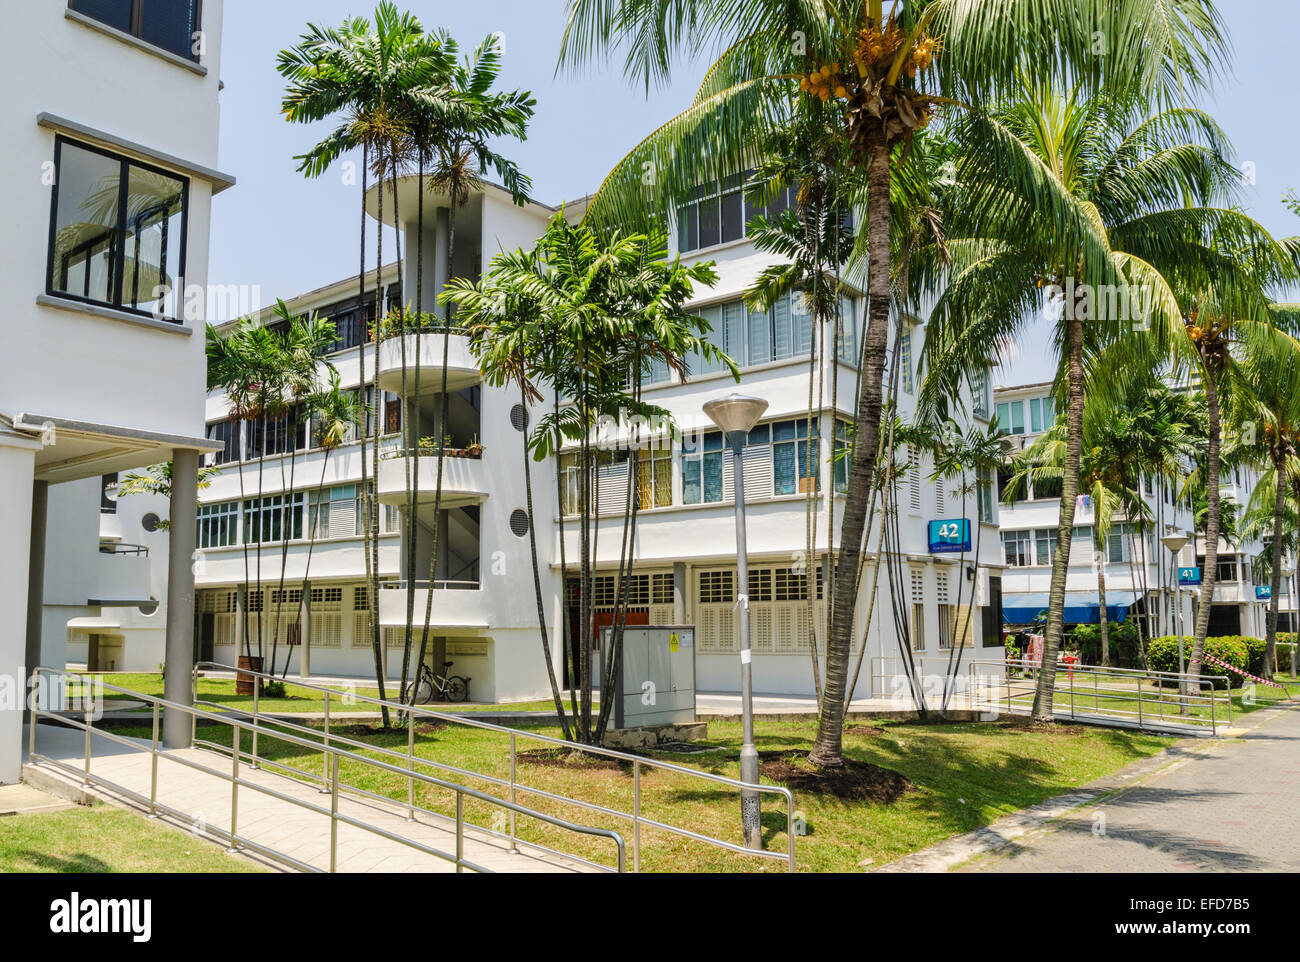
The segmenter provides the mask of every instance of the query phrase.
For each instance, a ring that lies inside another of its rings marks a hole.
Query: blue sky
[[[310,182],[295,172],[293,156],[306,150],[326,129],[285,124],[278,111],[282,82],[274,67],[277,50],[294,43],[307,21],[335,25],[349,15],[371,12],[371,0],[226,0],[222,74],[221,168],[238,176],[238,187],[219,196],[214,205],[210,275],[212,283],[261,285],[263,303],[307,291],[355,273],[359,188],[344,186],[336,171]],[[502,146],[534,180],[534,197],[551,204],[593,192],[613,164],[648,132],[686,105],[703,75],[711,49],[702,51],[700,60],[680,66],[668,87],[646,91],[625,81],[618,62],[555,75],[555,65],[563,26],[564,0],[477,0],[468,4],[409,0],[404,4],[428,26],[446,26],[466,49],[496,30],[504,33],[506,48],[503,87],[530,89],[539,103],[527,142]],[[1300,188],[1300,132],[1293,113],[1295,37],[1300,34],[1300,5],[1291,0],[1220,0],[1234,48],[1233,70],[1205,104],[1232,138],[1240,162],[1253,164],[1255,184],[1245,186],[1244,202],[1254,216],[1277,236],[1300,233],[1300,221],[1278,201],[1287,188]],[[1018,354],[996,380],[1005,385],[1043,379],[1047,330],[1037,328],[1021,339]]]

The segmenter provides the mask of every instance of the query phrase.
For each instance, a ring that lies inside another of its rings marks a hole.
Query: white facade
[[[1201,588],[1178,587],[1177,568],[1203,565],[1206,545],[1190,540],[1193,524],[1192,511],[1173,486],[1146,478],[1142,489],[1152,518],[1145,539],[1130,531],[1126,518],[1115,518],[1106,552],[1099,558],[1092,532],[1095,519],[1090,499],[1081,498],[1077,507],[1066,586],[1067,599],[1091,595],[1094,607],[1099,589],[1099,572],[1105,578],[1108,606],[1140,604],[1145,596],[1157,616],[1155,630],[1160,634],[1178,634],[1175,598],[1181,607],[1184,633],[1192,634]],[[1027,596],[1043,596],[1049,591],[1059,516],[1059,490],[1050,490],[1039,496],[1030,485],[1026,498],[1001,505],[1000,521],[1003,553],[1005,606],[1013,609]],[[1256,600],[1249,562],[1262,549],[1256,541],[1234,546],[1219,540],[1220,582],[1216,584],[1209,635],[1237,634],[1263,636],[1267,602]],[[1016,451],[1025,449],[1054,421],[1050,382],[997,388],[994,393],[998,421]],[[1245,468],[1221,474],[1221,496],[1235,499],[1244,509],[1257,476],[1253,470]],[[1189,541],[1176,558],[1160,541],[1165,534],[1187,534]]]
[[[182,282],[202,291],[206,286],[211,197],[234,180],[216,171],[221,1],[206,0],[197,23],[186,4],[151,9],[116,26],[81,11],[106,7],[61,1],[13,5],[0,46],[7,80],[0,181],[8,185],[8,212],[2,232],[6,268],[0,283],[6,308],[0,323],[11,349],[0,359],[0,488],[3,492],[0,604],[8,614],[0,628],[0,686],[18,684],[35,661],[62,666],[71,621],[100,618],[105,605],[148,603],[160,589],[142,555],[100,552],[100,476],[168,460],[175,452],[204,450],[201,385],[204,375],[203,296],[185,312]],[[18,779],[19,699],[0,697],[0,784]]]
[[[729,463],[714,490],[715,463],[704,469],[709,425],[702,403],[737,389],[770,402],[759,428],[768,438],[747,449],[748,550],[758,589],[752,593],[755,690],[766,693],[811,694],[807,581],[800,573],[824,565],[829,511],[837,539],[845,500],[832,479],[833,424],[853,419],[864,300],[846,298],[843,361],[821,357],[814,394],[820,479],[814,500],[816,543],[809,559],[805,526],[809,480],[798,478],[798,431],[806,431],[810,370],[806,326],[800,335],[797,304],[737,325],[736,304],[771,259],[742,238],[683,255],[717,262],[720,280],[712,289],[698,289],[697,308],[712,319],[717,341],[743,368],[739,386],[728,374],[697,371],[683,384],[652,374],[645,399],[670,410],[686,438],[653,455],[648,477],[657,477],[639,514],[634,553],[632,620],[697,625],[699,688],[723,692],[738,689],[739,669],[734,611],[735,534]],[[463,336],[452,334],[447,348],[452,448],[481,440],[481,457],[447,457],[443,488],[442,550],[435,576],[429,661],[470,677],[470,698],[496,701],[548,695],[525,520],[536,524],[546,620],[558,678],[565,677],[559,629],[566,614],[560,571],[561,512],[555,477],[565,458],[531,465],[535,521],[527,519],[518,395],[483,386]],[[360,443],[353,439],[328,457],[316,447],[236,463],[234,453],[219,455],[223,470],[202,492],[198,571],[200,651],[228,665],[243,651],[239,630],[246,557],[240,535],[213,525],[214,513],[236,522],[239,501],[293,491],[289,514],[303,517],[300,536],[263,545],[261,576],[251,569],[247,581],[263,585],[264,655],[270,655],[274,598],[281,597],[278,666],[291,648],[290,671],[364,678],[374,672],[364,589],[366,571],[355,498],[362,475]],[[981,522],[972,485],[964,501],[955,482],[934,484],[923,458],[905,484],[901,529],[909,623],[922,653],[938,654],[969,624],[966,640],[977,657],[1002,658],[1000,647],[982,653],[982,620],[999,572],[996,508],[988,498]],[[424,618],[436,458],[401,456],[396,414],[419,419],[418,436],[436,437],[443,336],[427,333],[406,338],[408,384],[401,390],[401,340],[389,339],[378,347],[380,388],[408,399],[384,398],[378,495],[385,508],[379,551],[380,620],[385,632],[388,676],[398,676],[409,592],[402,581],[407,475],[418,464],[419,532],[413,622],[418,637]],[[506,193],[489,184],[456,213],[456,275],[477,276],[497,250],[533,246],[554,210],[536,203],[515,207]],[[604,469],[593,600],[599,621],[614,592],[628,468],[625,462]],[[359,387],[355,276],[287,302],[294,314],[316,311],[353,333],[327,358],[340,372],[343,388]],[[894,687],[872,677],[875,657],[898,655],[884,567],[872,627],[866,632],[865,581],[858,607],[855,653],[866,635],[867,657],[855,695],[883,694]],[[416,189],[410,177],[399,185],[404,270],[399,294],[396,264],[384,268],[384,304],[415,303]],[[426,197],[423,310],[432,311],[445,278],[447,215],[445,200]],[[930,554],[927,522],[964,517],[973,522],[983,571],[968,576],[972,555]],[[918,386],[914,372],[925,329],[917,325],[903,350],[900,405],[910,415]],[[228,431],[228,400],[217,393],[208,397],[209,436]],[[312,502],[331,499],[330,519],[311,540]],[[569,581],[577,578],[575,524],[565,518]],[[298,630],[304,579],[311,604],[306,633]],[[976,417],[986,423],[991,413],[986,377]],[[528,414],[530,424],[552,406],[547,396]],[[367,382],[373,377],[376,350],[366,345]],[[385,221],[392,223],[392,195],[385,190]],[[367,300],[374,304],[374,272],[366,278]],[[417,358],[422,372],[418,396],[412,381]],[[282,559],[285,595],[278,595]]]

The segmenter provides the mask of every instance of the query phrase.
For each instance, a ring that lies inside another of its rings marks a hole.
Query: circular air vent
[[[141,522],[143,529],[147,532],[154,532],[159,529],[161,522],[160,518],[156,513],[150,512],[142,517]]]
[[[147,617],[152,616],[158,612],[159,604],[157,600],[152,598],[149,603],[138,606],[139,613]]]
[[[511,531],[518,537],[523,538],[528,534],[530,527],[530,521],[528,513],[523,508],[518,508],[512,512],[509,523]]]
[[[511,410],[510,415],[510,420],[513,427],[518,431],[523,432],[528,426],[529,418],[527,410],[522,404],[515,404]]]

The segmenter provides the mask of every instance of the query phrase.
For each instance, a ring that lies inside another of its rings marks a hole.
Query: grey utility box
[[[694,626],[628,626],[624,628],[622,671],[615,684],[614,728],[625,729],[696,722]],[[609,645],[612,627],[603,628],[603,644]]]

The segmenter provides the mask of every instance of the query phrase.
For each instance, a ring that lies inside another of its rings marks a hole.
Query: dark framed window
[[[184,276],[188,219],[188,180],[162,170],[59,135],[55,143],[56,182],[52,193],[46,288],[47,294],[108,306],[169,321],[179,321],[183,299],[180,286]]]
[[[224,446],[222,450],[213,453],[210,463],[214,465],[240,461],[239,445],[242,423],[229,420],[224,420],[207,425],[207,435],[208,439],[221,442]]]
[[[988,604],[982,608],[982,647],[996,647],[1003,644],[1002,632],[1003,628],[1003,603],[1002,578],[997,576],[989,576],[989,593]]]
[[[200,59],[201,43],[201,0],[68,0],[70,9],[176,55],[197,63]]]

